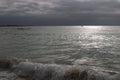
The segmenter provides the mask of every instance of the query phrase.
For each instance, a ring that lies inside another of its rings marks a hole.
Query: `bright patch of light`
[[[84,26],[84,28],[91,29],[100,29],[104,26]]]

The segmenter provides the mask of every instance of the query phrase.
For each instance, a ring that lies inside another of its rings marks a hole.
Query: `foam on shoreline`
[[[96,72],[96,71],[86,67],[84,67],[77,65],[65,65],[49,64],[34,63],[30,62],[22,62],[16,66],[15,71],[16,74],[21,77],[28,78],[34,80],[118,80],[117,77],[118,79],[118,74],[116,75],[111,75],[107,73],[101,72]]]
[[[35,63],[31,62],[20,62],[16,64],[14,61],[14,63],[10,61],[10,64],[9,61],[4,61],[2,62],[1,60],[2,64],[0,64],[0,65],[4,65],[5,63],[5,66],[2,66],[2,68],[7,66],[6,65],[6,63],[12,65],[11,67],[10,65],[10,68],[7,67],[9,69],[11,69],[13,73],[15,73],[18,77],[23,78],[27,80],[118,80],[120,79],[119,75],[120,77],[120,74],[118,73],[113,74],[111,75],[108,71],[108,73],[105,71],[99,71],[101,72],[91,69],[90,67],[86,67],[78,65],[66,65],[50,64]]]

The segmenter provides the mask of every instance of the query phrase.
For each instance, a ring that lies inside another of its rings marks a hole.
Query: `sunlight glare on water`
[[[95,30],[99,29],[102,29],[104,27],[102,26],[84,26],[84,28],[91,29],[97,29]]]
[[[92,66],[98,69],[100,68],[102,69],[106,69],[110,71],[112,70],[113,71],[119,72],[120,70],[120,27],[115,26],[111,27],[113,26],[54,26],[44,27],[46,26],[40,27],[42,26],[38,27],[32,26],[34,27],[12,27],[0,28],[0,57],[8,56],[12,57],[16,57],[30,60],[31,61],[39,62],[44,63],[48,63],[67,64],[73,64],[86,65],[91,67]]]

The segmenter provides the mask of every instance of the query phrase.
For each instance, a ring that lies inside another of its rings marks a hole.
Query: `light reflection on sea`
[[[36,27],[32,26],[34,27],[18,27],[20,28],[14,27],[1,27],[0,30],[0,55],[1,57],[5,56],[10,57],[16,57],[20,58],[27,59],[37,62],[49,63],[66,64],[75,64],[91,66],[101,68],[106,68],[110,70],[116,71],[120,71],[120,29],[119,27],[111,26],[93,26],[95,27],[89,26],[82,26],[84,27],[78,26],[69,26],[45,27]]]

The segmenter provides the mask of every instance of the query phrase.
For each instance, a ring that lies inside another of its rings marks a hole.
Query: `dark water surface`
[[[78,26],[70,26],[44,27],[36,27],[32,26],[34,27],[1,27],[0,30],[0,57],[14,57],[31,60],[32,61],[46,63],[68,64],[73,64],[86,65],[98,70],[104,70],[113,71],[119,73],[120,71],[120,27],[118,26],[86,26],[82,27]]]

